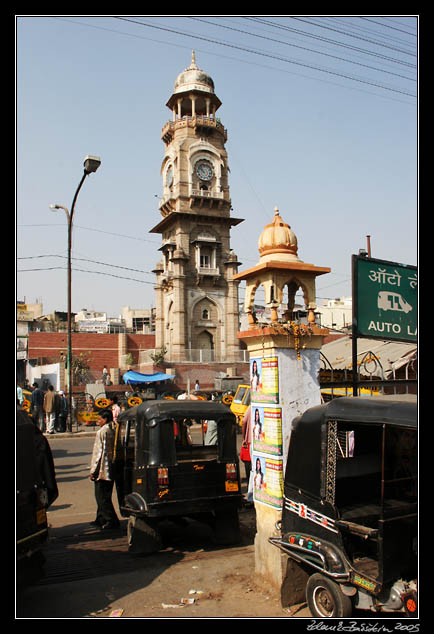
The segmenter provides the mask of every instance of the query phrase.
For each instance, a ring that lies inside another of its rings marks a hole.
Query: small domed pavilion
[[[277,308],[283,303],[285,286],[287,287],[288,297],[287,309],[284,315],[284,320],[288,322],[294,308],[295,296],[299,288],[303,290],[305,306],[308,312],[308,322],[313,324],[316,297],[315,280],[317,276],[329,273],[331,269],[327,267],[318,267],[300,260],[298,256],[298,244],[296,235],[288,224],[284,222],[276,206],[273,221],[265,226],[258,240],[258,248],[260,255],[259,263],[252,268],[237,274],[234,279],[246,281],[245,302],[245,308],[249,321],[249,327],[255,327],[254,302],[257,289],[262,285],[265,291],[265,302],[267,307],[271,309],[271,321],[275,324],[278,320]]]

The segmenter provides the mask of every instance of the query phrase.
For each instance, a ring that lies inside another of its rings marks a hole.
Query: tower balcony
[[[196,268],[197,273],[199,276],[218,277],[220,276],[220,269],[217,267],[213,268],[209,267],[200,266]]]
[[[191,188],[189,190],[189,196],[190,208],[197,206],[200,208],[218,209],[219,210],[223,209],[228,210],[231,205],[231,200],[225,197],[225,192],[216,190],[210,190]]]
[[[168,121],[162,129],[161,138],[167,144],[171,142],[174,136],[176,130],[188,127],[195,129],[197,128],[214,129],[220,133],[223,137],[225,142],[227,141],[227,131],[219,120],[218,120],[206,115],[197,115],[193,116],[189,115],[185,115],[180,118],[178,118],[174,121]]]
[[[224,192],[220,191],[213,190],[195,189],[191,188],[189,193],[190,197],[193,197],[206,199],[210,199],[212,198],[220,200],[220,199],[224,199]]]

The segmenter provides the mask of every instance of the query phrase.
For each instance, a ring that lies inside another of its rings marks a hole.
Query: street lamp
[[[72,238],[72,224],[76,201],[81,188],[86,177],[91,173],[96,171],[102,162],[99,157],[87,155],[84,160],[84,172],[79,184],[75,192],[70,213],[65,206],[54,204],[50,204],[50,210],[55,211],[62,209],[65,211],[68,225],[68,252],[67,275],[68,296],[67,315],[67,356],[68,378],[68,405],[69,417],[67,420],[67,427],[68,431],[72,431],[72,370],[71,319],[71,260]]]

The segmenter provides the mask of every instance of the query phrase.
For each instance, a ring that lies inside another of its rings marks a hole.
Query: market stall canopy
[[[170,380],[175,378],[175,375],[171,375],[160,372],[161,373],[149,374],[142,374],[138,372],[132,371],[128,371],[123,374],[123,379],[126,384],[132,384],[151,383],[153,382]]]
[[[385,379],[393,378],[393,372],[406,365],[410,365],[417,361],[418,348],[418,344],[365,338],[359,338],[357,341],[357,351],[358,363],[362,360],[367,353],[371,352],[378,360],[381,366],[377,368],[378,372],[374,376],[380,376],[382,369]],[[321,350],[323,355],[329,362],[333,370],[343,370],[352,368],[352,341],[349,336],[345,336],[323,345]],[[370,363],[368,359],[364,364],[359,367],[360,375],[370,377],[370,370],[376,364]]]

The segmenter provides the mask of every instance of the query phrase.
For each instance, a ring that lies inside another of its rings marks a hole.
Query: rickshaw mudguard
[[[270,537],[269,542],[280,549],[286,554],[298,562],[306,565],[339,582],[347,582],[350,578],[350,567],[341,550],[335,544],[331,543],[305,532],[291,531],[280,536]],[[276,530],[281,532],[281,522],[276,523]]]
[[[131,512],[134,514],[138,513],[141,514],[148,512],[148,507],[146,502],[140,494],[136,492],[132,492],[125,497],[124,502],[122,509]]]

